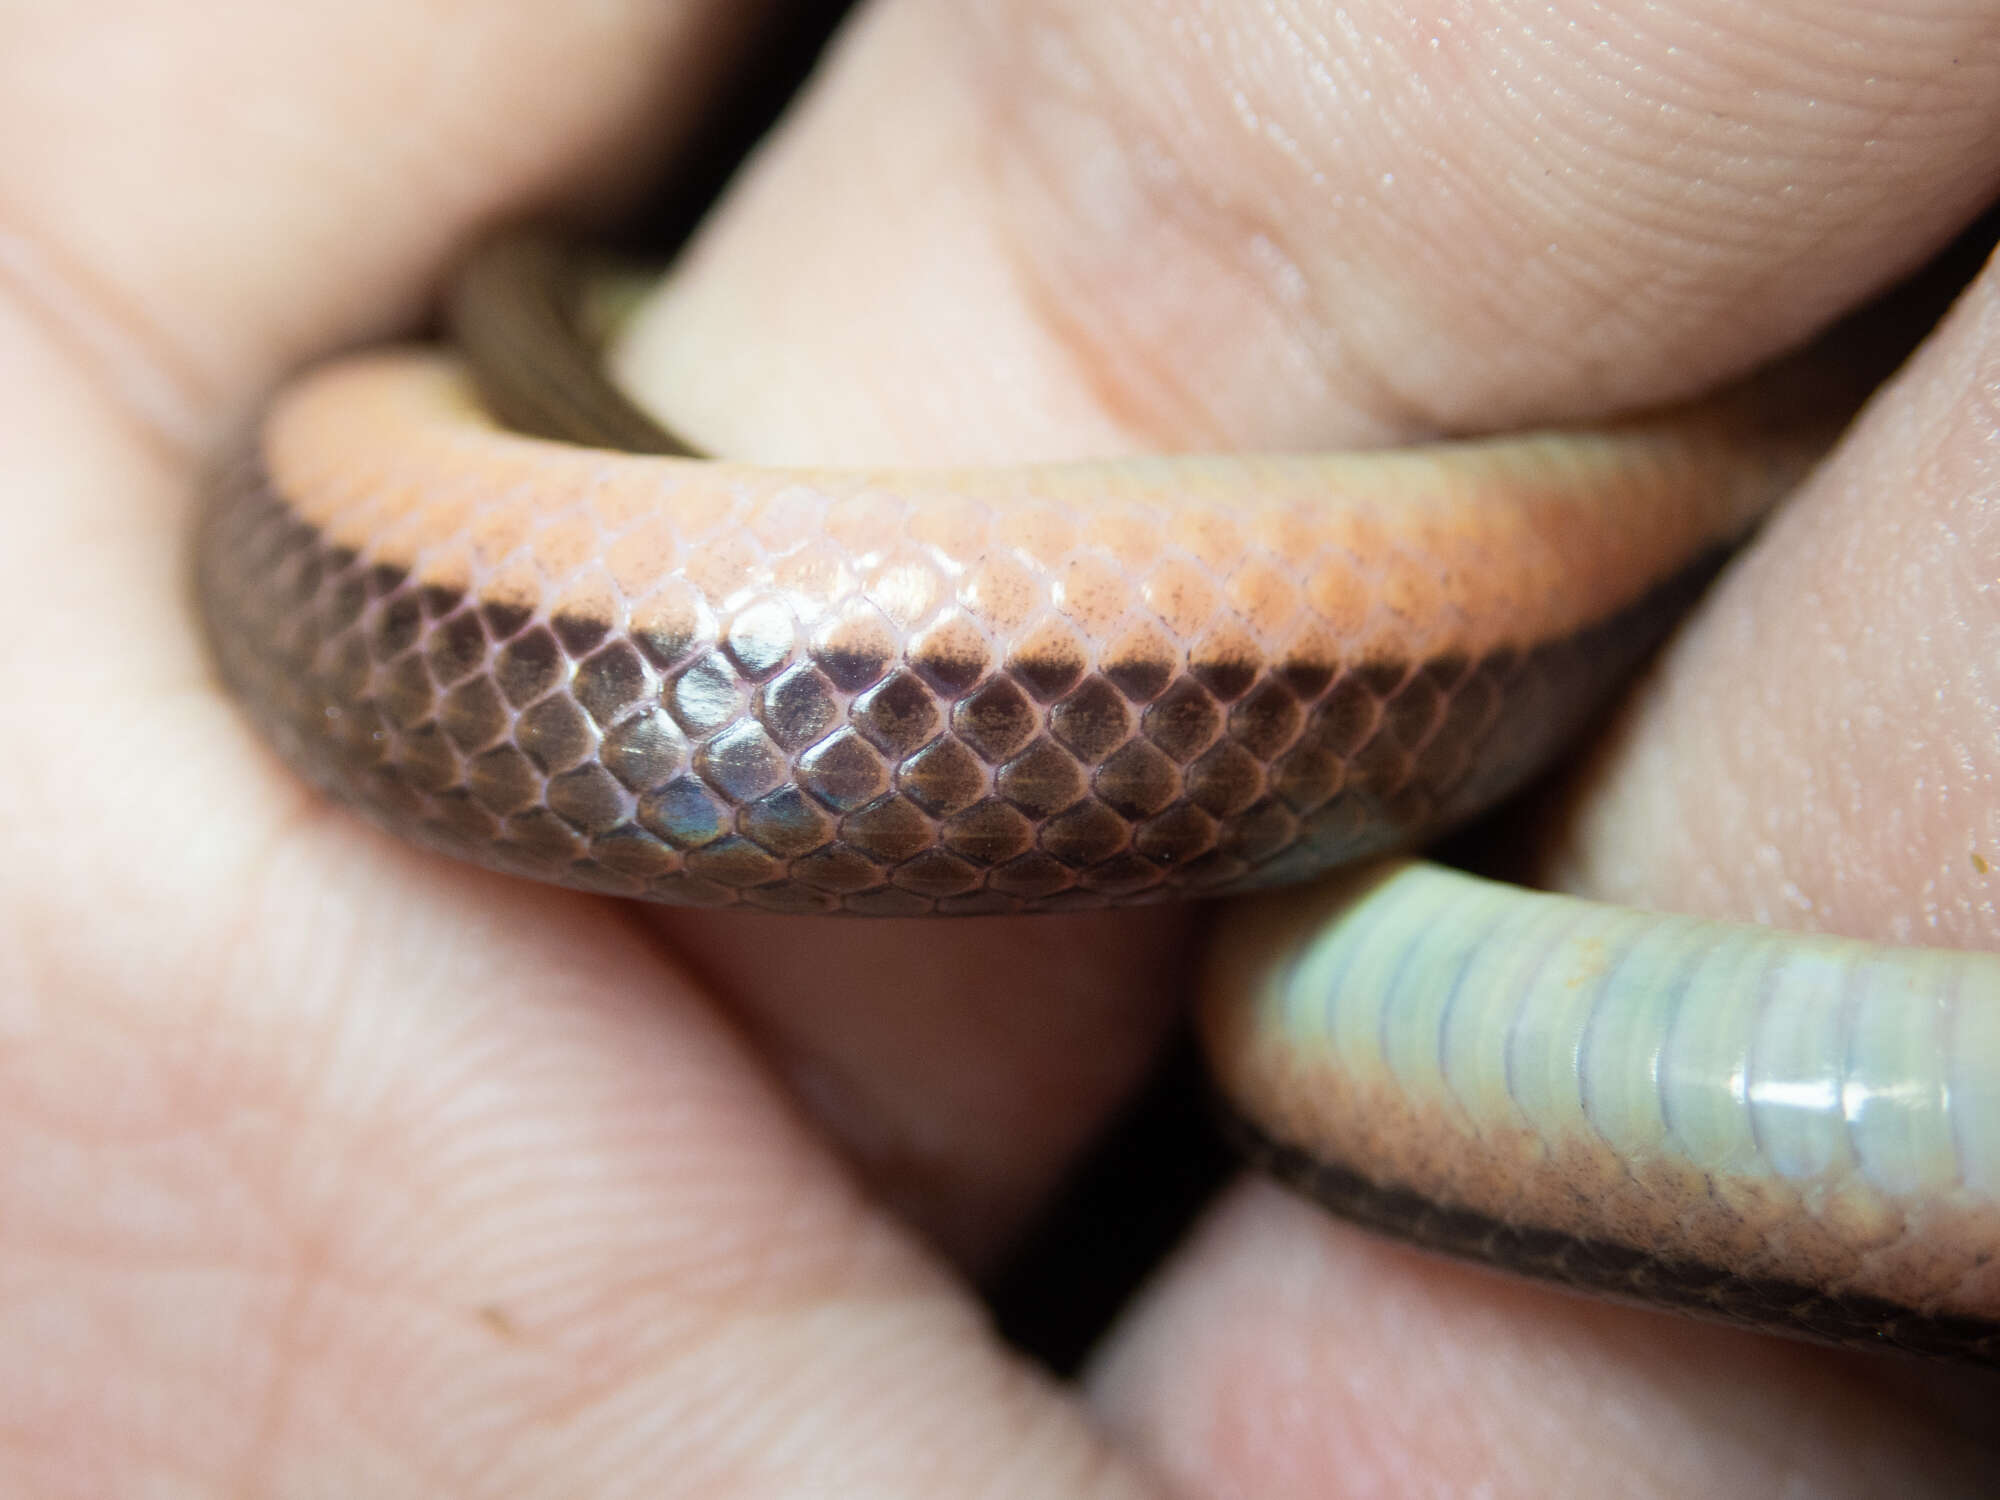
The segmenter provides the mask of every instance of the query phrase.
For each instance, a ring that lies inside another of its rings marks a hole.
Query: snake
[[[199,607],[220,677],[282,759],[323,792],[406,840],[498,871],[616,897],[776,913],[973,916],[1231,896],[1204,965],[1198,1027],[1236,1132],[1253,1158],[1339,1213],[1400,1238],[1594,1292],[1867,1349],[2000,1364],[2000,956],[1912,949],[1602,906],[1425,863],[1411,852],[1518,791],[1593,722],[1764,513],[1817,463],[1855,403],[1790,366],[1684,407],[1587,426],[1352,453],[1180,454],[959,469],[764,467],[699,454],[617,387],[602,358],[626,285],[598,255],[545,232],[506,231],[471,254],[449,293],[449,342],[360,349],[311,366],[278,389],[210,485],[194,544]]]

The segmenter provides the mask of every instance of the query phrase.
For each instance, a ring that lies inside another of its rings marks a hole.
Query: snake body
[[[696,458],[604,380],[585,337],[588,285],[548,242],[513,238],[475,258],[456,299],[461,354],[402,348],[337,359],[281,390],[207,507],[197,551],[202,605],[223,676],[282,754],[317,784],[403,836],[498,869],[613,895],[781,912],[976,913],[1054,910],[1282,885],[1429,837],[1504,797],[1573,736],[1686,605],[1720,557],[1821,452],[1832,425],[1825,403],[1754,386],[1702,407],[1609,427],[1363,455],[1180,457],[961,471],[764,469]],[[1416,869],[1333,898],[1343,918],[1264,917],[1219,950],[1209,1027],[1222,1083],[1270,1161],[1332,1202],[1401,1233],[1599,1288],[1864,1343],[1996,1359],[2000,1298],[2000,964],[1597,915],[1549,918],[1538,897]]]

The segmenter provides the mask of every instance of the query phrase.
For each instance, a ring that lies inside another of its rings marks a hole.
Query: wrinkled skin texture
[[[222,700],[198,646],[180,567],[199,472],[268,383],[309,353],[404,324],[476,223],[533,205],[602,213],[666,160],[751,7],[706,3],[413,7],[378,3],[16,7],[0,24],[0,359],[6,372],[0,822],[8,850],[0,955],[0,1491],[24,1494],[888,1495],[1978,1493],[1995,1474],[1960,1414],[1992,1408],[1993,1386],[1588,1304],[1379,1246],[1255,1184],[1226,1197],[1109,1339],[1080,1389],[1056,1387],[994,1344],[967,1289],[1146,1066],[1179,997],[1187,923],[1171,910],[1012,924],[842,924],[632,911],[447,865],[375,835],[301,791]],[[1396,5],[878,2],[704,235],[620,357],[627,374],[696,441],[749,458],[991,461],[1177,446],[1331,446],[1568,418],[1693,393],[1799,338],[1924,256],[1985,203],[2000,172],[2000,13],[1973,7],[1463,5],[1413,22]],[[1604,750],[1550,864],[1578,889],[1875,936],[1993,946],[1995,609],[1989,577],[2000,288],[1990,272],[1683,636]]]

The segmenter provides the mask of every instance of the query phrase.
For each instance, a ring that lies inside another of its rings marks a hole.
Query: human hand
[[[991,1262],[1152,1054],[1184,966],[1179,912],[960,924],[852,924],[633,911],[446,866],[366,831],[290,782],[218,697],[199,652],[178,569],[199,466],[261,387],[311,351],[403,322],[470,227],[559,190],[594,197],[633,180],[726,40],[728,7],[627,5],[423,17],[394,6],[66,11],[7,38],[9,167],[5,256],[13,442],[4,821],[15,854],[0,1018],[3,1474],[23,1493],[865,1493],[1150,1494],[1161,1472],[1197,1494],[1486,1487],[1497,1493],[1971,1489],[1981,1460],[1894,1367],[1572,1300],[1377,1245],[1256,1184],[1231,1196],[1110,1340],[1081,1392],[1040,1380],[993,1343],[960,1276]],[[704,237],[624,365],[684,431],[717,451],[766,458],[993,461],[1158,447],[1332,446],[1589,416],[1695,392],[1794,341],[1926,254],[1990,194],[2000,22],[1689,6],[1587,17],[1492,7],[1426,28],[1383,8],[889,3],[858,28],[814,98]],[[1567,863],[1594,888],[1782,918],[1788,901],[1847,931],[1985,945],[1996,940],[1967,847],[1993,849],[1991,694],[1963,685],[1993,653],[1979,583],[1993,359],[1991,278],[1713,603],[1621,744]],[[1690,731],[1729,704],[1723,765]]]

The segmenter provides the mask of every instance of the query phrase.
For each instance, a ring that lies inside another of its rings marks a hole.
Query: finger
[[[1991,578],[2000,478],[1994,394],[2000,387],[2000,267],[1990,260],[1943,325],[1719,586],[1700,618],[1679,636],[1583,779],[1578,814],[1564,829],[1549,875],[1568,888],[1610,900],[1913,944],[1990,948],[2000,944],[1996,849],[2000,851],[2000,687],[1993,678],[2000,631]]]
[[[242,418],[245,402],[279,370],[332,344],[405,326],[422,305],[448,249],[482,220],[531,206],[599,204],[630,189],[689,126],[768,7],[703,0],[669,7],[624,0],[574,11],[512,2],[467,12],[370,0],[340,8],[176,3],[138,7],[97,0],[53,19],[17,9],[0,48],[0,133],[17,144],[0,172],[0,288],[91,370],[107,397],[179,452],[195,452]]]
[[[423,891],[383,878],[379,840],[342,822],[311,838],[273,836],[220,929],[193,906],[173,933],[164,914],[139,909],[87,952],[55,928],[11,932],[0,1012],[0,1314],[16,1334],[0,1364],[0,1490],[15,1494],[104,1493],[496,1495],[798,1494],[1135,1496],[1148,1492],[1063,1398],[995,1349],[970,1300],[857,1193],[777,1096],[763,1063],[606,903],[448,875]]]
[[[677,950],[748,1023],[766,1053],[816,1119],[829,1128],[878,1196],[962,1266],[985,1271],[1001,1258],[1110,1109],[1131,1094],[1170,1026],[1184,985],[1192,924],[1184,912],[1159,909],[1113,916],[1050,916],[943,923],[937,919],[882,921],[676,913],[662,918]]]
[[[881,0],[781,140],[686,259],[624,355],[627,379],[689,436],[715,451],[783,461],[1002,461],[1155,448],[1311,447],[1570,418],[1688,395],[1791,344],[1937,245],[1992,191],[1998,23],[1989,8],[1940,3],[1828,13],[1811,3],[1484,7],[1473,17],[1399,5],[1195,6],[1170,19],[1138,0],[958,6]]]
[[[1142,3],[945,6],[884,0],[864,13],[815,87],[632,328],[618,366],[668,423],[713,452],[780,462],[1004,461],[1135,449],[1307,445],[1579,415],[1690,392],[1768,355],[1920,256],[1978,203],[1996,168],[1981,148],[1995,119],[2000,20],[1943,5],[1825,26],[1796,11],[1705,6],[1483,11],[1479,24],[1420,26],[1395,7],[1197,7],[1170,24]],[[1055,1147],[1104,1112],[1150,1042],[1151,967],[1097,993],[1096,1048],[1075,1031],[1073,945],[952,930],[829,938],[813,926],[669,916],[662,922],[799,1074],[824,1080],[828,1122],[936,1225],[976,1261],[1069,1157]],[[969,1093],[967,1064],[994,1046],[971,969],[1013,979],[1004,1070],[995,1088]],[[1176,950],[1149,917],[1092,926],[1106,955]],[[1058,1100],[1046,1131],[1021,1132],[1019,1100]],[[922,1004],[940,1017],[914,1040],[904,1022]],[[984,964],[991,943],[1016,957],[1009,977]]]
[[[1093,1391],[1112,1425],[1190,1494],[1243,1493],[1275,1500],[1340,1493],[1660,1496],[1755,1494],[1966,1496],[1988,1493],[2000,1464],[1977,1436],[1981,1424],[1955,1429],[1934,1399],[1885,1388],[1865,1360],[1575,1297],[1435,1259],[1361,1234],[1266,1184],[1252,1184],[1223,1204],[1092,1374]]]

